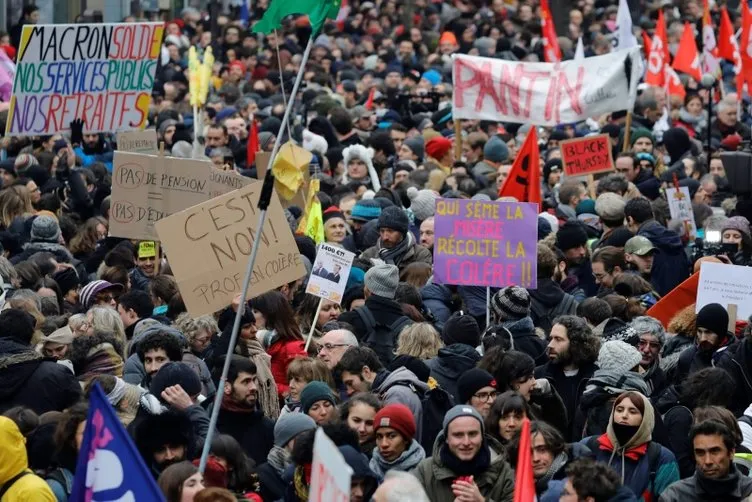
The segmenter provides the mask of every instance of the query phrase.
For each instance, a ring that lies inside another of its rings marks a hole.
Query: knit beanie
[[[391,428],[395,430],[404,437],[407,443],[413,442],[416,432],[416,425],[415,420],[411,411],[408,407],[402,404],[389,404],[383,408],[375,415],[373,424],[374,432],[380,428],[385,427]]]
[[[303,389],[300,394],[300,400],[303,413],[307,414],[313,404],[319,401],[328,401],[334,406],[336,406],[335,397],[332,390],[325,382],[319,381],[310,381]]]
[[[548,183],[548,179],[552,171],[556,170],[560,171],[564,168],[561,159],[556,159],[552,159],[548,161],[544,164],[543,173],[543,183],[546,184]]]
[[[506,161],[509,156],[509,151],[507,145],[501,138],[494,134],[486,143],[483,150],[484,159],[488,160],[495,163],[501,163]]]
[[[38,216],[33,220],[30,237],[32,241],[39,242],[46,242],[57,243],[62,232],[56,219],[50,216]]]
[[[308,430],[314,430],[317,426],[314,420],[306,414],[300,413],[287,413],[278,418],[274,426],[274,445],[280,447],[284,447],[299,434]]]
[[[364,223],[379,218],[382,210],[379,202],[373,199],[368,200],[358,200],[352,210],[351,217],[352,221],[362,222]]]
[[[729,218],[723,223],[722,232],[729,230],[734,230],[738,231],[748,238],[750,238],[750,226],[749,222],[746,217],[740,216],[735,216],[730,218]]]
[[[452,146],[452,142],[448,139],[443,137],[434,137],[427,141],[425,147],[425,151],[427,155],[437,160],[442,159],[450,150]]]
[[[480,343],[480,328],[475,318],[468,314],[460,311],[453,314],[446,322],[442,330],[441,336],[446,346],[460,343],[475,347]]]
[[[405,212],[401,209],[395,206],[391,206],[383,209],[379,217],[378,224],[379,229],[385,228],[397,231],[405,235],[407,234],[409,226],[409,220]]]
[[[364,278],[364,285],[374,295],[390,299],[394,299],[399,282],[399,270],[397,266],[383,263],[374,266],[367,271]]]
[[[725,338],[728,330],[729,317],[725,308],[721,305],[717,303],[711,303],[701,308],[697,315],[696,322],[696,328],[703,328],[716,334],[721,339]]]
[[[473,368],[463,373],[460,377],[457,384],[459,402],[463,404],[468,404],[474,394],[484,387],[496,387],[496,382],[493,376],[486,371],[479,368]]]
[[[478,411],[473,407],[466,404],[459,404],[452,408],[445,414],[442,427],[445,438],[448,434],[448,427],[453,420],[463,417],[471,417],[477,419],[481,426],[481,434],[485,433],[484,422],[482,417]]]
[[[601,347],[599,352],[597,361],[598,367],[602,370],[612,371],[621,374],[631,370],[640,363],[642,357],[639,351],[633,346],[623,341],[617,340],[605,342]]]
[[[423,140],[422,136],[416,136],[411,138],[406,139],[403,143],[406,146],[418,157],[418,161],[422,162],[425,152],[424,140]]]
[[[583,225],[577,221],[567,221],[559,229],[556,235],[556,247],[562,251],[565,251],[586,244],[588,239],[587,233]]]
[[[578,216],[582,214],[596,214],[595,209],[595,200],[587,198],[589,199],[584,199],[579,202],[576,207],[575,211]]]
[[[517,321],[530,315],[530,296],[527,290],[518,286],[508,286],[498,291],[491,299],[491,308],[493,313],[500,322],[507,321]]]
[[[180,385],[189,396],[195,396],[201,393],[202,387],[200,380],[197,374],[188,364],[181,362],[168,362],[162,366],[152,379],[149,388],[150,393],[162,400],[161,394],[167,388],[176,385]]]
[[[419,221],[423,221],[435,215],[436,199],[439,198],[437,193],[431,190],[419,190],[414,187],[408,187],[407,194],[411,201],[410,208],[415,216]]]
[[[648,138],[655,145],[655,139],[653,135],[650,130],[643,128],[639,128],[632,131],[630,138],[632,147],[638,139],[643,138]]]

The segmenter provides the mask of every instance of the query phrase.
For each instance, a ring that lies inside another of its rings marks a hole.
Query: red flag
[[[684,27],[684,31],[681,39],[679,48],[673,62],[673,69],[688,74],[698,82],[701,80],[702,76],[700,68],[700,64],[699,55],[692,26],[687,22]]]
[[[523,422],[520,434],[514,494],[514,502],[531,502],[536,500],[536,494],[533,470],[532,465],[532,450],[530,428],[530,420],[526,417]]]
[[[721,73],[718,49],[714,28],[710,12],[709,0],[704,0],[704,9],[702,25],[702,34],[703,56],[701,69],[702,73],[712,73],[717,79],[721,78]]]
[[[546,62],[552,63],[561,61],[561,51],[559,46],[554,24],[548,2],[548,0],[541,0],[541,22],[544,46],[544,58]]]
[[[646,60],[649,56],[651,51],[652,44],[652,41],[650,37],[647,33],[646,31],[642,31],[643,46],[643,50]]]
[[[650,316],[658,320],[667,328],[672,318],[681,310],[696,302],[697,291],[699,283],[699,271],[696,272],[664,296],[645,313]]]
[[[256,155],[259,149],[258,129],[255,119],[252,119],[251,127],[248,138],[247,143],[247,160],[246,167],[249,168],[254,164]]]
[[[686,91],[677,74],[671,67],[666,67],[667,77],[667,82],[668,94],[671,96],[679,96],[683,100],[686,95]]]
[[[372,111],[374,106],[374,100],[376,89],[376,87],[372,87],[369,93],[369,95],[366,102],[364,106],[367,110]]]
[[[743,85],[747,83],[747,93],[752,93],[752,9],[744,1],[739,4],[742,9],[742,31],[739,44],[741,55],[742,69],[740,78],[737,78],[737,88],[743,90]]]
[[[727,9],[724,5],[721,10],[718,45],[718,53],[720,57],[733,62],[737,85],[737,92],[741,95],[743,88],[744,81],[741,77],[742,73],[742,59],[738,42],[735,36],[734,28],[729,16]]]
[[[520,202],[530,202],[541,203],[540,158],[536,128],[532,126],[527,137],[519,151],[507,178],[499,191],[499,197],[513,197]]]
[[[669,57],[666,26],[663,10],[659,10],[658,18],[655,32],[650,47],[650,51],[648,55],[648,67],[644,82],[649,85],[663,87],[666,81],[665,66],[669,64]]]

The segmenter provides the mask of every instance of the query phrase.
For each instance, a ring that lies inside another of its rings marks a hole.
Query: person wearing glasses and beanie
[[[485,419],[488,415],[498,393],[496,387],[496,381],[490,373],[482,369],[474,368],[462,374],[457,384],[459,402],[462,404],[467,404],[473,407]]]

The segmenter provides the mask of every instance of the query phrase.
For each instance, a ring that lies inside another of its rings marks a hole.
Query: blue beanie
[[[495,134],[486,143],[484,147],[483,154],[485,159],[497,163],[505,162],[509,156],[509,150],[505,142]]]
[[[352,221],[365,222],[378,219],[381,213],[382,209],[378,201],[366,199],[366,200],[358,200],[352,210],[351,217]]]
[[[442,80],[441,74],[437,70],[431,69],[423,73],[422,78],[427,80],[429,82],[434,86],[439,84]]]

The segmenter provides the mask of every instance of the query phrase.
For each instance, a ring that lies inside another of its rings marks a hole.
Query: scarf
[[[293,479],[294,488],[296,496],[302,501],[308,501],[308,494],[311,466],[309,463],[307,466],[296,466],[294,470]]]
[[[711,479],[704,476],[699,472],[695,472],[695,479],[698,486],[713,499],[720,500],[727,498],[733,495],[738,486],[739,480],[738,472],[732,463],[728,475],[719,479]]]
[[[693,115],[688,112],[683,106],[679,111],[679,118],[681,121],[694,127],[697,133],[697,129],[701,130],[706,128],[707,124],[706,116],[704,111],[698,116]]]
[[[536,491],[540,493],[544,492],[547,487],[548,483],[552,480],[554,475],[568,462],[569,458],[566,452],[562,452],[554,458],[552,463],[546,473],[535,481],[536,487]]]
[[[463,461],[456,457],[449,449],[448,445],[445,444],[440,447],[440,459],[443,465],[458,476],[468,476],[473,475],[477,477],[488,469],[491,463],[491,454],[490,449],[485,439],[478,453],[471,461]]]
[[[249,358],[256,364],[258,384],[257,389],[261,409],[266,417],[274,421],[279,417],[280,407],[278,392],[271,370],[271,357],[264,349],[261,343],[255,338],[244,340],[240,340],[239,344],[244,342]]]
[[[621,448],[616,447],[608,436],[608,434],[603,434],[598,438],[599,448],[605,451],[609,451],[613,453],[617,453],[617,451],[622,451],[624,457],[633,461],[637,461],[647,453],[648,441],[638,446],[629,449],[625,451]]]
[[[122,377],[124,365],[122,357],[110,342],[104,342],[90,349],[87,354],[83,366],[83,370],[79,376],[79,381],[87,381],[95,376],[104,374]]]
[[[126,389],[126,383],[120,378],[116,377],[116,382],[115,386],[111,392],[107,396],[108,401],[111,405],[116,406],[125,395]]]
[[[267,456],[267,461],[272,468],[281,476],[282,476],[286,468],[291,461],[291,453],[287,449],[274,445]]]
[[[387,471],[393,470],[397,471],[408,472],[417,466],[425,457],[425,453],[423,449],[417,441],[413,439],[408,448],[396,459],[390,462],[384,459],[377,447],[373,451],[373,455],[369,463],[370,469],[380,477],[378,478],[383,478]]]
[[[251,408],[244,406],[239,405],[231,399],[231,397],[225,394],[222,399],[221,408],[223,410],[231,412],[250,414],[256,412],[256,408]]]
[[[410,232],[408,231],[404,239],[393,248],[387,249],[383,247],[380,238],[378,243],[379,249],[379,256],[385,263],[398,266],[408,252],[414,246],[414,238]]]

